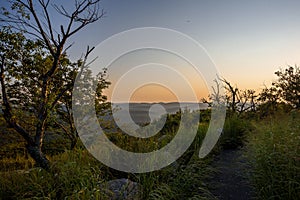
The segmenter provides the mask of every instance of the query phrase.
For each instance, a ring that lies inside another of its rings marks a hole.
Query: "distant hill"
[[[204,110],[208,108],[207,104],[199,103],[193,103],[185,102],[181,103],[177,102],[164,103],[160,102],[161,103],[114,103],[112,108],[116,108],[116,110],[113,115],[118,117],[116,118],[122,118],[122,122],[127,123],[125,122],[129,122],[128,115],[127,113],[129,112],[132,119],[136,124],[141,124],[150,123],[152,118],[152,120],[159,119],[163,114],[168,113],[170,114],[175,113],[181,109],[182,110],[188,110],[192,111],[199,110],[197,109]]]

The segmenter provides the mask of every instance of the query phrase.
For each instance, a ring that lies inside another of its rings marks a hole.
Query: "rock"
[[[140,195],[140,188],[139,184],[128,179],[123,178],[121,179],[117,179],[109,181],[106,183],[106,187],[108,191],[109,194],[107,195],[113,200],[138,200]]]

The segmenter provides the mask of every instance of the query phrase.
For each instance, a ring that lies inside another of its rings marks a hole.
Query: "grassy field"
[[[297,199],[300,194],[300,114],[298,110],[293,112],[280,114],[261,119],[243,117],[236,115],[229,116],[226,120],[221,138],[214,150],[209,156],[201,160],[198,157],[199,148],[208,127],[209,119],[209,112],[203,113],[203,117],[199,124],[197,135],[193,143],[183,156],[171,165],[155,172],[139,174],[122,173],[105,166],[90,155],[80,143],[74,150],[68,150],[68,141],[62,138],[59,143],[53,142],[47,145],[48,157],[52,164],[50,172],[35,167],[33,160],[27,156],[23,140],[13,132],[1,121],[1,135],[0,164],[1,168],[0,191],[0,199],[109,199],[109,194],[104,187],[108,181],[119,178],[127,178],[139,184],[140,192],[137,199],[216,199],[208,188],[212,188],[208,185],[216,170],[211,164],[217,154],[224,149],[233,149],[242,147],[246,149],[245,157],[251,162],[251,180],[257,194],[257,199]],[[180,119],[177,114],[169,116],[163,130],[158,135],[147,140],[137,140],[120,133],[109,133],[108,137],[117,145],[128,150],[145,152],[160,148],[168,143],[174,136],[178,127],[178,123],[174,123]]]
[[[1,168],[0,193],[0,199],[89,199],[109,199],[109,195],[105,191],[104,185],[107,181],[119,178],[128,178],[140,185],[140,190],[139,199],[209,199],[213,198],[204,182],[209,178],[213,171],[209,165],[211,158],[199,160],[197,155],[200,147],[200,142],[204,138],[207,127],[207,123],[201,123],[195,141],[184,155],[173,164],[158,171],[142,174],[132,174],[119,172],[111,169],[103,165],[89,154],[80,143],[75,150],[67,150],[68,146],[67,144],[63,153],[51,151],[52,154],[48,156],[52,164],[50,172],[34,167],[34,162],[27,154],[25,150],[25,145],[21,138],[10,130],[6,128],[2,128],[5,133],[1,134],[1,138],[6,138],[6,142],[0,150],[1,154],[0,164]],[[119,146],[128,150],[133,151],[145,152],[159,148],[165,145],[173,138],[178,127],[178,123],[174,123],[174,120],[181,119],[174,115],[169,117],[166,127],[155,137],[145,140],[137,140],[122,133],[109,133],[107,136]],[[47,148],[58,149],[55,143],[51,143]],[[15,149],[22,149],[22,151],[16,153]],[[19,139],[11,138],[13,134]],[[67,141],[61,141],[59,146]]]

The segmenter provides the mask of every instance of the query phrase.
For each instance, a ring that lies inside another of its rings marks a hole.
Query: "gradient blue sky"
[[[197,0],[153,0],[149,1],[143,0],[102,0],[101,5],[106,12],[106,16],[96,23],[89,26],[72,38],[75,43],[73,47],[69,52],[72,58],[78,58],[84,51],[87,45],[94,46],[114,34],[133,28],[151,26],[169,28],[185,33],[196,40],[205,48],[223,76],[231,82],[238,85],[242,89],[246,88],[258,90],[265,84],[269,84],[275,78],[274,73],[279,67],[285,67],[288,65],[300,64],[300,1],[296,0],[233,0],[219,1],[213,0],[209,1]],[[65,7],[72,6],[71,1],[64,1]],[[61,18],[56,17],[59,23]],[[55,0],[58,2],[63,2],[60,0]]]
[[[102,4],[107,13],[106,17],[76,36],[82,39],[82,43],[93,44],[99,42],[113,34],[132,28],[147,26],[156,26],[174,29],[184,33],[192,37],[205,47],[211,57],[224,77],[241,88],[252,88],[257,90],[263,87],[263,84],[269,84],[271,80],[275,78],[274,73],[279,67],[283,67],[290,65],[300,64],[300,1],[294,0],[272,0],[267,1],[261,0],[239,0],[213,1],[191,0],[184,1],[174,0],[155,0],[151,1],[131,0],[126,1],[122,0],[103,0]],[[79,51],[75,47],[73,51]]]

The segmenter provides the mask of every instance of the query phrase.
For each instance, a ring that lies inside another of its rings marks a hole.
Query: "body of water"
[[[207,104],[199,103],[182,103],[174,102],[172,103],[119,103],[113,104],[114,114],[114,119],[117,120],[121,120],[123,124],[128,122],[132,119],[136,124],[142,124],[149,123],[154,120],[158,119],[163,115],[168,113],[169,114],[173,114],[181,110],[190,110],[188,111],[203,110],[208,108]]]

